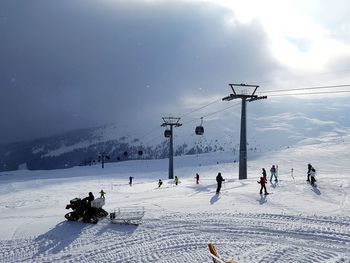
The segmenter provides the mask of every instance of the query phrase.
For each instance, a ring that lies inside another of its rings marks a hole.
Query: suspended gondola
[[[167,129],[164,131],[164,135],[166,138],[170,138],[172,134],[171,130]]]
[[[201,117],[201,124],[195,128],[195,134],[198,135],[203,135],[204,133],[203,121],[203,117]]]

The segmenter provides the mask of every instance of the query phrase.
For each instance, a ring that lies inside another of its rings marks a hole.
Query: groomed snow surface
[[[175,159],[175,175],[179,176],[181,183],[177,186],[167,178],[168,160],[143,160],[106,164],[105,170],[98,166],[49,171],[22,171],[0,173],[0,262],[192,262],[211,262],[206,244],[213,243],[221,257],[243,262],[350,262],[350,157],[350,136],[340,139],[332,138],[321,140],[316,144],[303,145],[277,152],[269,152],[249,157],[247,180],[238,180],[238,164],[231,162],[234,158],[227,153],[180,157]],[[111,224],[107,218],[99,221],[97,225],[66,221],[64,215],[69,211],[64,208],[73,197],[85,197],[91,190],[96,198],[101,189],[107,192],[105,210],[110,211],[118,207],[144,206],[146,211],[141,225]],[[279,184],[268,184],[269,196],[260,196],[258,181],[263,166],[268,171],[273,163],[279,166]],[[312,163],[317,171],[317,189],[306,184],[307,163]],[[219,196],[215,194],[216,184],[215,177],[219,171],[226,180]],[[200,184],[196,186],[194,177],[197,171],[200,175]],[[129,176],[135,177],[133,187],[128,185]],[[165,182],[161,188],[156,187],[159,177]]]

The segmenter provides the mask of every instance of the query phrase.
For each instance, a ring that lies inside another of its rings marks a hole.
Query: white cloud
[[[291,69],[307,72],[315,72],[325,70],[329,64],[336,58],[344,56],[350,56],[350,45],[342,40],[335,38],[333,31],[339,31],[339,28],[333,28],[329,21],[317,19],[316,12],[311,8],[309,4],[291,0],[289,1],[282,1],[274,0],[264,1],[250,0],[246,1],[236,0],[217,0],[211,1],[231,9],[239,23],[250,23],[254,20],[259,21],[265,30],[270,42],[270,50],[278,61]],[[328,8],[324,2],[316,1],[312,1],[315,10]],[[342,13],[344,19],[349,20],[346,15]],[[341,29],[348,25],[343,23]],[[232,22],[235,20],[228,20]]]

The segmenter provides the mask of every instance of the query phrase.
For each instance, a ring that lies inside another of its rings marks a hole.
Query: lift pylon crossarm
[[[171,124],[167,123],[163,123],[161,126],[161,127],[165,127],[169,125],[170,126],[171,125],[177,127],[179,127],[183,125],[179,123]]]
[[[240,83],[242,84],[228,84],[232,87],[231,88],[234,86],[238,86],[253,87],[257,88],[260,86],[258,85],[254,85],[246,84]]]
[[[235,95],[234,94],[230,94],[230,95],[223,98],[222,97],[222,101],[229,101],[234,99]]]
[[[267,96],[259,96],[252,98],[246,101],[250,102],[263,99],[267,99]]]
[[[249,95],[239,94],[237,95],[231,94],[228,96],[221,99],[224,101],[229,101],[235,99],[241,98],[242,99],[251,99],[259,97],[256,95]]]
[[[181,118],[175,117],[162,117],[162,118],[164,122],[162,125],[178,125],[182,126],[181,125],[179,122]]]
[[[252,95],[254,95],[256,91],[259,86],[260,85],[254,85],[246,84],[240,83],[242,84],[229,84],[229,86],[230,86],[232,90],[234,95],[237,95],[236,91],[234,89],[235,86],[244,87],[255,87],[254,91],[253,91]]]

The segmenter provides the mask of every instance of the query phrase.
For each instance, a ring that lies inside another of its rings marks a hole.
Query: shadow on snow
[[[88,224],[77,222],[63,221],[58,223],[55,227],[44,234],[40,235],[34,240],[39,243],[38,252],[33,256],[35,257],[47,251],[54,254],[58,253],[68,246],[78,238],[82,232],[88,225]]]
[[[214,204],[216,202],[220,199],[220,195],[219,194],[215,194],[215,195],[211,197],[210,202],[210,204]]]
[[[259,204],[262,205],[265,203],[267,203],[267,196],[265,195],[261,195],[259,200],[258,198],[257,201],[259,201]]]
[[[319,195],[321,195],[321,193],[319,189],[315,186],[312,186],[311,190],[316,194]]]
[[[54,228],[36,238],[35,241],[39,243],[38,252],[32,257],[34,258],[40,255],[48,252],[51,254],[57,254],[59,253],[71,244],[77,239],[78,239],[84,230],[90,227],[97,227],[100,225],[86,224],[88,223],[65,221],[61,221],[63,222],[58,223]],[[115,234],[131,234],[137,229],[138,225],[113,224],[108,222],[104,225],[102,221],[102,226],[96,235],[101,235],[106,232],[118,232]]]

